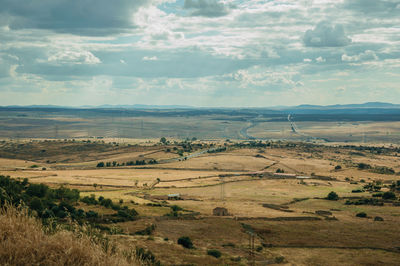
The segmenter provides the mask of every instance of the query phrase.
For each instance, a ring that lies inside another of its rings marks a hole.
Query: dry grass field
[[[396,265],[400,259],[400,242],[396,236],[400,234],[400,204],[398,199],[382,199],[382,193],[392,190],[391,184],[399,180],[399,150],[394,147],[370,146],[329,145],[288,142],[257,142],[227,141],[214,142],[192,141],[188,150],[188,142],[171,141],[166,145],[154,140],[110,143],[79,141],[3,141],[0,146],[0,175],[6,175],[16,178],[27,178],[30,182],[47,184],[53,187],[64,186],[80,189],[81,197],[93,195],[97,198],[101,196],[135,209],[140,217],[134,221],[117,223],[112,226],[120,229],[112,237],[123,245],[133,245],[150,250],[161,263],[168,265],[247,265],[253,262],[257,265],[275,264],[304,265]],[[187,250],[176,242],[182,236],[189,236],[195,248]],[[88,206],[81,204],[80,208],[93,210],[103,215],[109,215],[111,211],[100,206]],[[224,207],[230,213],[226,216],[213,216],[214,207]],[[222,255],[219,259],[206,254],[209,249],[219,250]],[[249,234],[254,234],[254,252],[250,255]],[[327,196],[332,190],[339,196],[339,200],[326,200]],[[145,164],[126,165],[122,163],[144,160]],[[360,218],[355,215],[365,211],[367,218]],[[179,200],[167,196],[171,194],[179,194]],[[102,167],[97,167],[99,162],[111,163]],[[137,233],[153,226],[146,234]],[[368,184],[375,186],[372,192],[368,190]],[[378,216],[384,221],[375,221]]]
[[[310,137],[327,139],[332,142],[357,142],[362,143],[366,142],[371,143],[400,143],[400,123],[396,122],[378,122],[374,121],[356,122],[316,122],[301,121],[296,123],[300,133]],[[302,140],[307,139],[307,137],[296,134],[293,133],[289,123],[285,122],[261,122],[249,130],[248,133],[255,138],[268,139],[272,138],[277,139]]]

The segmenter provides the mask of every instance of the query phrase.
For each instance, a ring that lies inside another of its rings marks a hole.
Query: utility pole
[[[249,231],[247,232],[249,235],[249,264],[253,266],[254,264],[255,266],[255,246],[254,233]]]
[[[224,178],[225,177],[220,177],[221,183],[221,188],[220,186],[221,192],[220,190],[221,196],[221,200],[225,206],[225,190],[224,183],[225,185]]]

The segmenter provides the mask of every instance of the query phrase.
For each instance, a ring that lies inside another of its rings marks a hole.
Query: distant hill
[[[204,110],[202,111],[209,110],[248,110],[257,111],[255,110],[283,111],[287,112],[298,111],[323,111],[358,110],[363,112],[367,109],[393,109],[397,111],[400,109],[400,104],[396,104],[381,102],[369,102],[361,104],[352,104],[320,105],[303,104],[296,106],[284,106],[262,107],[234,108],[236,107],[197,107],[186,105],[148,105],[144,104],[122,105],[110,105],[108,104],[95,106],[93,105],[87,105],[75,107],[52,105],[20,105],[0,106],[2,108],[42,109],[124,109],[159,110],[169,109]]]
[[[197,107],[188,106],[184,105],[151,105],[139,104],[135,104],[133,105],[109,105],[91,106],[89,107],[91,108],[101,108],[110,109],[108,108],[115,109],[161,109],[193,109]],[[84,107],[88,107],[90,106],[87,106]]]
[[[284,108],[282,109],[334,109],[355,108],[400,108],[400,104],[396,104],[381,102],[366,102],[368,103],[358,104],[351,104],[339,105],[341,104],[333,105],[322,106],[320,105],[299,105],[294,107],[290,107]]]

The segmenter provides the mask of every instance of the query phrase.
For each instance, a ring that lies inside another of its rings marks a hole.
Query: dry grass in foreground
[[[64,230],[59,230],[52,234],[46,234],[41,222],[30,216],[25,212],[11,207],[0,209],[0,265],[136,265],[135,261],[128,262],[127,258],[122,255],[122,253],[111,249],[106,252],[102,246],[94,242],[92,238],[84,234],[79,234]]]

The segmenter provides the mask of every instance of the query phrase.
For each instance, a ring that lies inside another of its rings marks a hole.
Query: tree
[[[342,169],[341,165],[337,165],[336,167],[335,165],[335,170],[341,170]]]
[[[165,137],[161,137],[160,142],[164,144],[166,144],[167,141]]]
[[[396,198],[396,197],[395,193],[391,192],[392,191],[388,191],[384,193],[383,192],[382,198],[386,200],[395,200]]]
[[[96,167],[104,167],[105,166],[104,162],[99,162]]]
[[[36,212],[41,213],[43,211],[44,207],[43,203],[42,203],[41,199],[37,198],[39,197],[34,196],[31,200],[29,204],[29,207],[33,210],[38,211]]]
[[[177,242],[179,244],[186,248],[191,249],[193,248],[193,244],[190,238],[186,236],[183,236],[179,238]]]
[[[46,193],[49,187],[43,184],[30,184],[26,191],[27,194],[32,197],[35,196],[41,198],[45,197]]]
[[[336,192],[332,191],[328,194],[327,199],[330,200],[338,200],[339,198],[338,194]]]

